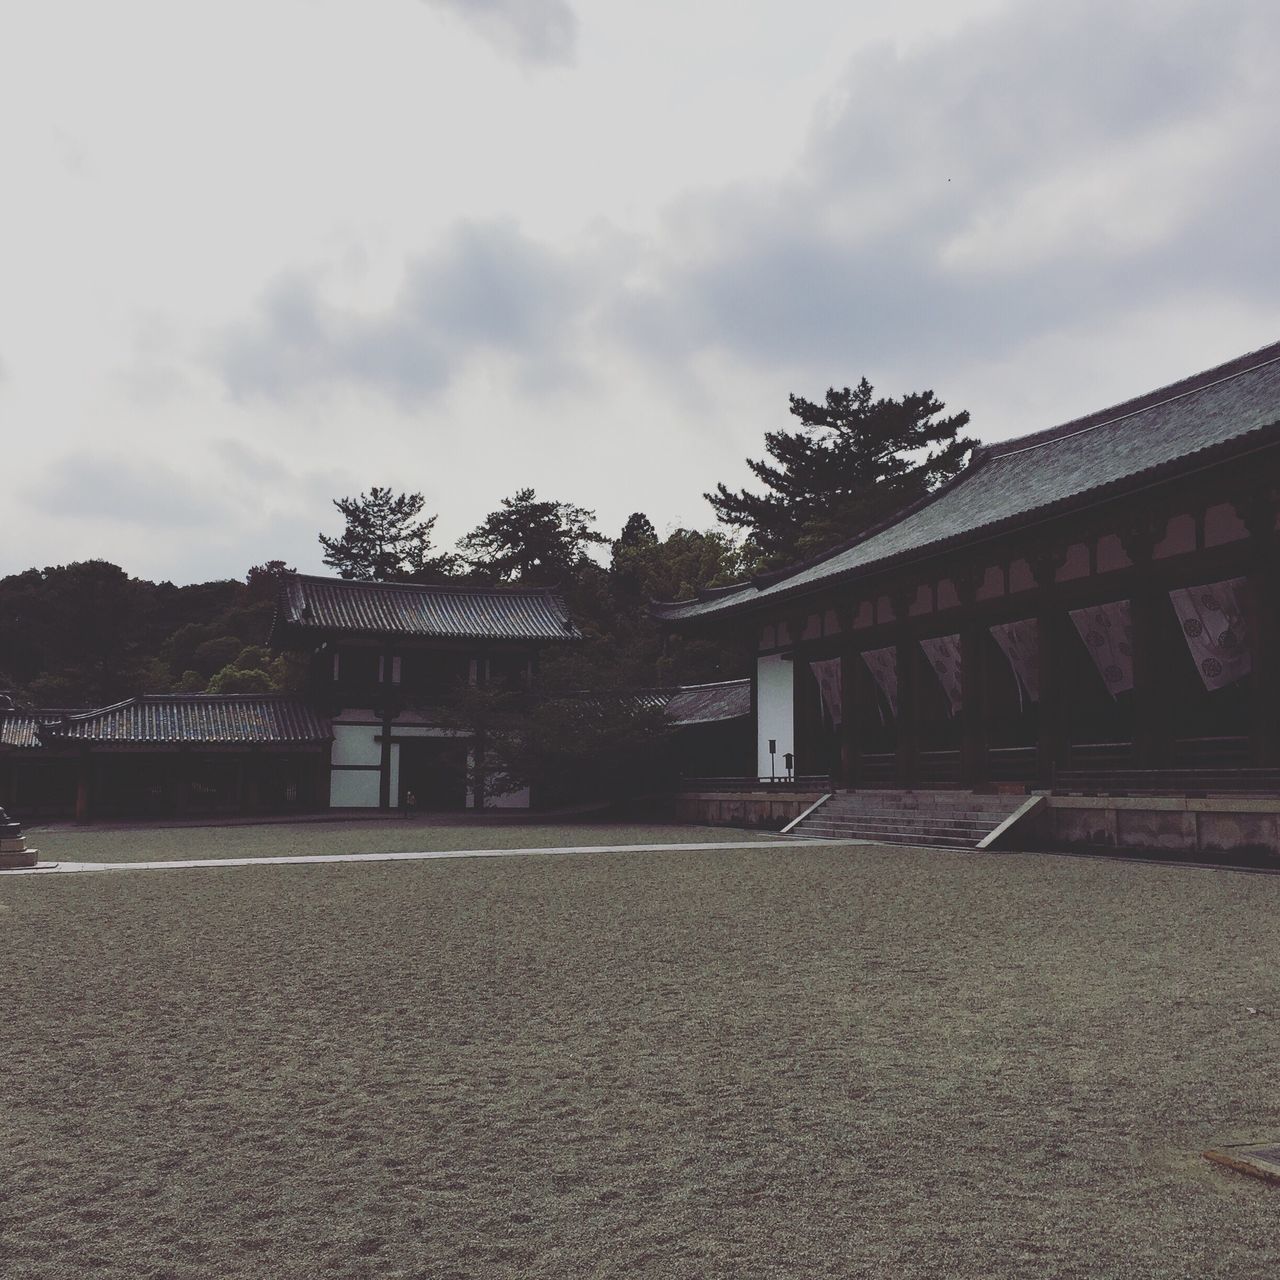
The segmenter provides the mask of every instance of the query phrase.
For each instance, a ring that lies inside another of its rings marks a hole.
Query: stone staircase
[[[789,834],[816,838],[971,849],[1026,802],[1027,796],[979,794],[971,791],[919,790],[863,790],[838,792],[790,830]]]

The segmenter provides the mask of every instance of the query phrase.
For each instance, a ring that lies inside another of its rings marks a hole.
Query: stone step
[[[929,835],[878,831],[873,829],[855,832],[850,831],[826,830],[816,828],[800,833],[814,839],[862,841],[869,843],[964,849],[975,849],[975,842],[966,837],[933,834]]]
[[[974,813],[962,812],[948,813],[941,809],[927,810],[903,809],[832,809],[824,805],[814,815],[822,814],[824,818],[850,818],[858,822],[869,820],[888,822],[946,822],[959,823],[966,827],[982,827],[990,831],[994,827],[998,827],[1009,815],[1002,813]]]

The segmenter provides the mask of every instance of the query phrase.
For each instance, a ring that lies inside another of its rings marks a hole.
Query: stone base
[[[15,850],[0,850],[0,870],[10,869],[27,868],[36,866],[38,861],[38,849],[21,847]],[[24,841],[5,841],[6,844],[16,843],[20,846],[24,845]]]
[[[0,854],[14,852],[21,852],[25,847],[25,838],[20,835],[15,838],[0,838]]]

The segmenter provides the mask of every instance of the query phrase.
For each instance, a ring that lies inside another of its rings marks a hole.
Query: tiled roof
[[[288,695],[179,695],[144,695],[107,707],[67,717],[55,724],[42,726],[40,736],[45,743],[70,741],[160,744],[309,744],[327,741],[332,737],[330,725],[304,698]]]
[[[40,746],[36,730],[38,721],[33,713],[16,712],[0,712],[0,746],[12,748],[28,748]]]
[[[1145,480],[1155,479],[1258,442],[1280,441],[1280,342],[1183,381],[1050,430],[981,448],[965,471],[935,493],[850,543],[807,563],[757,581],[703,593],[699,599],[653,606],[656,617],[671,622],[747,609],[754,604],[792,596],[836,580],[849,578],[1014,525],[1031,516],[1045,516],[1081,501],[1105,497]]]
[[[625,705],[638,710],[659,710],[664,712],[668,720],[676,727],[734,719],[750,715],[751,709],[750,679],[668,688],[653,688],[604,693],[586,692],[574,695],[585,703],[603,707]]]
[[[682,726],[723,721],[749,716],[751,712],[751,683],[749,679],[683,687],[675,690],[666,705],[667,716],[676,726]]]
[[[58,721],[67,716],[84,713],[85,708],[25,708],[18,710],[0,713],[0,746],[15,748],[38,748],[41,744],[38,726]]]
[[[282,643],[281,631],[330,632],[391,637],[536,640],[565,640],[579,637],[559,593],[543,588],[445,586],[369,582],[296,575],[282,589],[273,632],[273,643]]]

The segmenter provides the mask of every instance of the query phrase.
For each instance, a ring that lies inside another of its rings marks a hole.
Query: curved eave
[[[1169,480],[1224,462],[1280,446],[1280,439],[1270,439],[1280,427],[1280,420],[1274,420],[1228,441],[1211,445],[1150,468],[999,520],[976,526],[961,533],[786,589],[769,589],[754,596],[683,617],[668,617],[651,607],[652,617],[674,629],[712,624],[773,609],[778,604],[810,596],[894,569],[982,544],[1013,529],[1035,526],[1129,493],[1139,492]],[[943,495],[952,485],[947,485],[857,540],[843,544],[814,561],[796,567],[790,576],[797,576],[911,516]],[[975,474],[976,468],[969,468],[956,481]],[[695,602],[669,602],[670,609]]]

